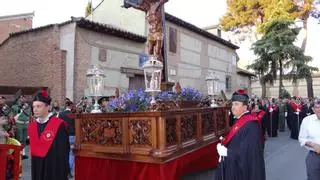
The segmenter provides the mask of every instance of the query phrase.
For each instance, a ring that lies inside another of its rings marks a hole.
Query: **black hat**
[[[243,102],[243,103],[247,104],[249,99],[249,96],[247,95],[247,91],[243,89],[240,89],[238,90],[232,94],[232,99],[231,97],[232,102],[235,101]]]
[[[98,101],[99,105],[100,104],[104,101],[109,101],[109,97],[103,96],[105,97],[101,97]]]
[[[66,106],[70,106],[73,105],[73,102],[69,100],[70,101],[66,101],[65,104]]]
[[[48,105],[50,105],[51,101],[51,100],[50,96],[49,96],[46,88],[44,88],[39,92],[38,92],[34,98],[33,102],[34,101],[40,101],[47,104]]]
[[[87,98],[88,97],[84,96],[80,99],[82,100],[86,100]]]

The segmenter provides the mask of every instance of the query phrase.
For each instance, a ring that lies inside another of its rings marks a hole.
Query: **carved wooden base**
[[[217,141],[220,136],[226,133],[229,128],[228,122],[229,120],[228,108],[223,107],[217,108],[206,108],[178,109],[167,111],[141,112],[133,113],[115,113],[81,114],[77,115],[76,121],[76,142],[77,156],[93,157],[125,160],[155,163],[164,163],[190,152]]]

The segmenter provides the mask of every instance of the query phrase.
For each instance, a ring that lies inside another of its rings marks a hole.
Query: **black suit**
[[[69,136],[75,136],[75,123],[73,118],[71,118],[72,112],[69,110],[64,110],[63,112],[59,113],[59,118],[63,119],[66,123],[67,121],[68,127],[68,129],[67,127],[69,134]]]

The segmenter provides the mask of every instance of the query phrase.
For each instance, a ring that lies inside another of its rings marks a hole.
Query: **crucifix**
[[[163,7],[166,2],[168,2],[168,0],[124,0],[124,7],[129,8],[127,7],[131,7],[144,11],[146,14],[148,25],[148,31],[149,29],[147,46],[149,55],[157,57],[156,58],[156,59],[162,62],[163,61],[163,57],[161,52],[162,48],[164,35],[163,34]]]

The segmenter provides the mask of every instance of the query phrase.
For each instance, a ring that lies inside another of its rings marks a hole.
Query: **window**
[[[104,62],[108,61],[107,60],[107,56],[106,58],[107,55],[106,54],[106,49],[101,49],[100,47],[99,52],[99,61]]]
[[[226,92],[230,92],[231,90],[231,77],[232,76],[228,75],[226,77]]]
[[[129,77],[129,89],[131,90],[136,89],[134,90],[145,89],[145,82],[144,77],[143,75],[139,75],[135,74],[133,77]]]
[[[170,27],[169,30],[169,51],[173,53],[176,53],[177,51],[177,30],[174,28]]]

